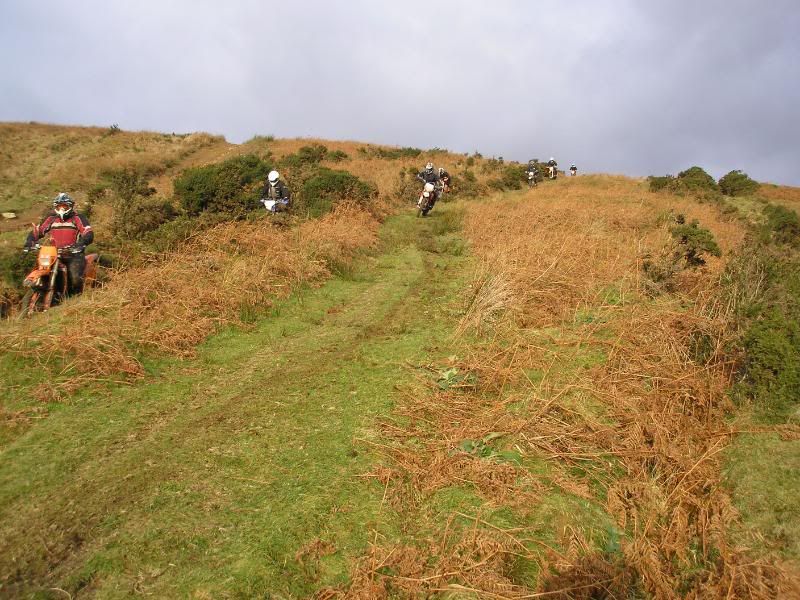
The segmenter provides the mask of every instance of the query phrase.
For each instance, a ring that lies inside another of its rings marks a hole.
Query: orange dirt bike
[[[23,297],[17,318],[21,319],[37,310],[46,311],[50,309],[54,302],[59,302],[66,298],[68,289],[68,278],[67,267],[63,260],[65,256],[77,254],[83,251],[82,247],[68,247],[56,248],[51,241],[43,245],[35,244],[31,249],[38,250],[36,266],[26,277],[23,284],[27,289]],[[85,256],[86,262],[84,273],[84,287],[93,285],[97,278],[98,254],[93,253]]]

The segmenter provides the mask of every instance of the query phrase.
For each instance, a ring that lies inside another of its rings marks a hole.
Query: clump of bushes
[[[330,211],[337,203],[347,200],[351,200],[366,207],[378,194],[378,189],[372,184],[364,181],[347,171],[321,167],[303,182],[300,195],[296,205],[298,211],[305,211],[308,215],[313,217],[320,216]]]
[[[280,162],[280,166],[292,169],[298,169],[312,165],[316,165],[328,157],[329,151],[327,147],[321,144],[313,144],[315,145],[301,147],[296,153],[285,156]]]
[[[248,210],[257,207],[262,184],[272,167],[259,157],[251,154],[234,157],[217,164],[187,169],[174,183],[174,194],[183,209],[190,215],[197,215],[205,211],[225,213],[232,216],[240,216]]]
[[[371,157],[389,160],[393,160],[411,158],[416,158],[423,152],[421,149],[412,147],[393,148],[373,147],[361,147],[357,150],[364,158]]]
[[[698,194],[719,193],[719,187],[714,178],[701,168],[702,167],[694,166],[679,173],[677,177],[670,175],[660,177],[652,176],[648,178],[650,191],[654,192],[663,191],[667,191],[675,193],[694,193]]]
[[[492,189],[498,190],[521,189],[525,178],[525,166],[521,165],[504,165],[500,171],[499,176],[488,181],[487,185]]]
[[[762,419],[771,422],[783,422],[795,413],[800,395],[800,303],[796,302],[800,294],[800,221],[796,212],[779,205],[768,204],[762,209],[766,220],[753,231],[754,235],[742,246],[746,249],[726,267],[723,279],[740,328],[745,332],[741,340],[742,359],[739,366],[739,381],[735,388],[736,397],[753,399]]]
[[[730,196],[741,196],[750,195],[756,192],[760,185],[740,170],[732,170],[719,180],[719,187],[723,194]]]

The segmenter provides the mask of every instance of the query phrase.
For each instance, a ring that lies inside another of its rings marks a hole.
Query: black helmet
[[[67,194],[62,192],[55,197],[52,204],[55,212],[63,219],[70,215],[74,208],[74,200]]]

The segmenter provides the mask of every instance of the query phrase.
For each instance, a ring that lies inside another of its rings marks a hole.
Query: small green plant
[[[760,185],[740,170],[732,170],[719,180],[719,187],[723,194],[730,196],[741,196],[750,195],[756,192]]]

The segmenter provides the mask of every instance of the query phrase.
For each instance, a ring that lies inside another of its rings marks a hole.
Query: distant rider
[[[577,172],[577,168],[575,164],[573,163],[570,168],[570,172],[571,176],[576,176]]]
[[[451,176],[444,168],[440,167],[438,170],[439,183],[436,187],[436,200],[440,199],[443,194],[450,191]]]
[[[553,157],[551,157],[547,164],[548,164],[549,174],[550,179],[557,179],[557,163]]]
[[[274,170],[268,174],[267,182],[263,188],[261,201],[269,212],[275,213],[288,210],[291,204],[291,195],[287,185],[281,180],[278,172]]]
[[[61,254],[61,259],[67,268],[68,276],[68,293],[80,293],[83,288],[83,281],[86,264],[85,253],[85,247],[93,241],[93,231],[86,217],[75,213],[73,199],[67,194],[62,192],[52,201],[54,213],[46,217],[42,223],[34,228],[28,235],[24,248],[26,252],[45,235],[49,234],[56,248],[71,250]]]

